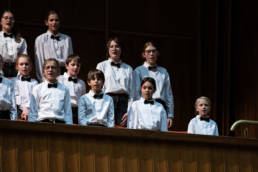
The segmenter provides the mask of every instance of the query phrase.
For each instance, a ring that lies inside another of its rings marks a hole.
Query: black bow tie
[[[144,104],[149,104],[153,105],[154,103],[154,101],[152,100],[144,100]]]
[[[200,118],[201,122],[203,119],[204,121],[209,122],[210,121],[210,117],[208,116],[201,116]]]
[[[57,88],[57,83],[48,83],[48,88]]]
[[[21,79],[21,81],[26,81],[30,82],[31,81],[31,77],[26,77],[22,76]]]
[[[111,62],[111,66],[117,66],[115,67],[120,68],[120,65],[122,64],[118,63]]]
[[[96,99],[102,99],[103,98],[103,94],[95,94],[93,97]]]
[[[79,81],[77,80],[79,79],[70,77],[69,76],[68,81],[73,81],[71,82],[77,83]]]
[[[54,40],[60,41],[60,36],[51,35],[51,39],[56,39]]]
[[[149,66],[148,69],[148,70],[152,71],[156,71],[157,70],[157,66],[152,66],[154,67]]]
[[[0,79],[0,83],[2,83],[3,78],[1,76]]]
[[[11,33],[11,34],[4,33],[4,37],[8,37],[12,38],[14,34]]]

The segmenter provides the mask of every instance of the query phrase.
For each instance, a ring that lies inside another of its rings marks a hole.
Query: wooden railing
[[[39,123],[34,123],[14,121],[0,120],[0,172],[45,172],[49,171],[58,172],[156,172],[208,172],[212,171],[217,172],[254,172],[258,171],[258,140],[228,137],[205,136],[176,133],[168,133],[138,130],[95,127],[87,127],[71,125]]]

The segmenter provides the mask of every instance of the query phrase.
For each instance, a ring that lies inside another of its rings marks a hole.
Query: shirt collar
[[[91,89],[88,94],[92,97],[97,93],[94,93]],[[103,94],[102,90],[99,94]]]
[[[151,66],[145,61],[143,65],[144,66],[147,68]],[[155,67],[159,66],[157,65],[156,63]],[[153,65],[152,67],[154,67]]]
[[[118,61],[120,62],[115,62],[113,63],[118,63],[122,64],[122,60]],[[111,64],[112,60],[110,57],[108,60]]]
[[[48,29],[47,34],[49,37],[52,37],[50,36],[55,34],[51,33]],[[58,33],[54,35],[56,36],[60,36],[60,33]]]

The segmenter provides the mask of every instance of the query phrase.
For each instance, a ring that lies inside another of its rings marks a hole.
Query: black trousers
[[[8,110],[3,110],[5,111],[1,110],[3,111],[0,110],[0,119],[9,119],[10,121],[10,111]]]
[[[72,107],[73,120],[73,124],[78,124],[78,107]]]
[[[61,123],[64,124],[65,122],[61,120],[55,119],[45,119],[38,122],[52,123],[53,124],[57,123]]]
[[[128,99],[130,97],[126,94],[121,94],[107,93],[108,95],[112,97],[114,104],[115,121],[116,126],[117,125],[121,125],[119,124],[123,121],[121,120],[123,116],[127,111],[128,103]]]

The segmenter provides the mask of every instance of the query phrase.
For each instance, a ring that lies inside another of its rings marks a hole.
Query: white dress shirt
[[[73,54],[72,42],[71,38],[67,35],[60,33],[59,33],[54,36],[60,36],[59,41],[55,39],[51,39],[51,37],[52,33],[48,31],[47,32],[38,36],[35,41],[35,60],[36,72],[38,79],[42,81],[43,79],[43,73],[42,75],[44,61],[45,59],[54,58],[59,61],[61,66],[64,66],[67,58],[69,55]]]
[[[210,119],[209,122],[202,120],[200,120],[200,115],[198,115],[192,119],[191,120],[188,125],[188,128],[187,133],[195,134],[208,135],[212,135],[217,136],[219,135],[218,130],[218,128],[216,122]]]
[[[41,121],[45,119],[56,119],[64,121],[67,124],[71,124],[73,123],[72,116],[69,91],[67,87],[60,83],[58,83],[57,88],[48,88],[48,83],[49,82],[45,81],[33,87],[33,90],[30,102],[30,107],[29,116],[28,120],[32,122],[39,121]]]
[[[124,93],[128,94],[129,98],[128,103],[128,109],[129,109],[131,102],[132,104],[134,92],[133,83],[133,72],[132,67],[125,63],[121,62],[120,63],[120,68],[119,68],[115,66],[111,66],[112,59],[109,59],[102,62],[98,63],[96,68],[100,70],[104,73],[105,77],[105,82],[103,88],[104,92],[107,93]]]
[[[159,98],[166,102],[168,113],[168,117],[174,117],[174,100],[170,82],[170,78],[168,73],[166,69],[158,65],[156,71],[154,71],[148,70],[149,64],[148,65],[145,61],[143,65],[137,67],[134,71],[134,75],[133,75],[135,83],[135,91],[134,100],[138,100],[141,96],[141,81],[146,77],[151,77],[155,80],[156,84],[156,90],[154,94],[153,93],[153,98]]]
[[[22,76],[20,75],[14,78],[13,79],[14,85],[14,89],[16,101],[16,103],[20,108],[22,111],[25,108],[29,108],[30,106],[30,97],[32,93],[33,88],[39,83],[34,79],[33,80],[32,77],[30,81],[22,81],[21,78]]]
[[[78,120],[80,125],[84,125],[86,126],[89,124],[100,124],[109,127],[114,127],[114,106],[113,102],[112,97],[109,96],[105,94],[103,94],[103,98],[99,99],[93,98],[94,94],[90,89],[89,93],[86,94],[81,97],[79,103],[79,111]]]
[[[16,106],[14,90],[14,86],[12,81],[2,76],[0,76],[2,78],[2,82],[0,84],[0,110],[3,111],[9,110],[10,112],[10,119],[12,120],[16,120],[17,118],[17,110]]]
[[[154,100],[154,104],[144,104],[144,100],[145,99],[141,98],[138,100],[133,102],[128,113],[127,126],[130,129],[142,129],[158,131],[168,131],[167,126],[167,117],[166,112],[162,104],[159,103],[155,101]]]
[[[13,36],[12,38],[8,37],[4,37],[4,33],[2,30],[0,33],[0,54],[3,58],[3,61],[6,62],[6,61],[11,62],[16,62],[17,56],[20,54],[27,54],[27,44],[24,38],[21,38],[21,41],[19,43],[15,41],[15,37]]]
[[[69,76],[66,72],[64,74],[58,77],[58,81],[66,86],[69,90],[70,94],[70,98],[72,107],[78,107],[80,97],[86,93],[86,86],[84,81],[77,78],[77,83],[75,83],[72,81],[70,81],[68,80]]]

